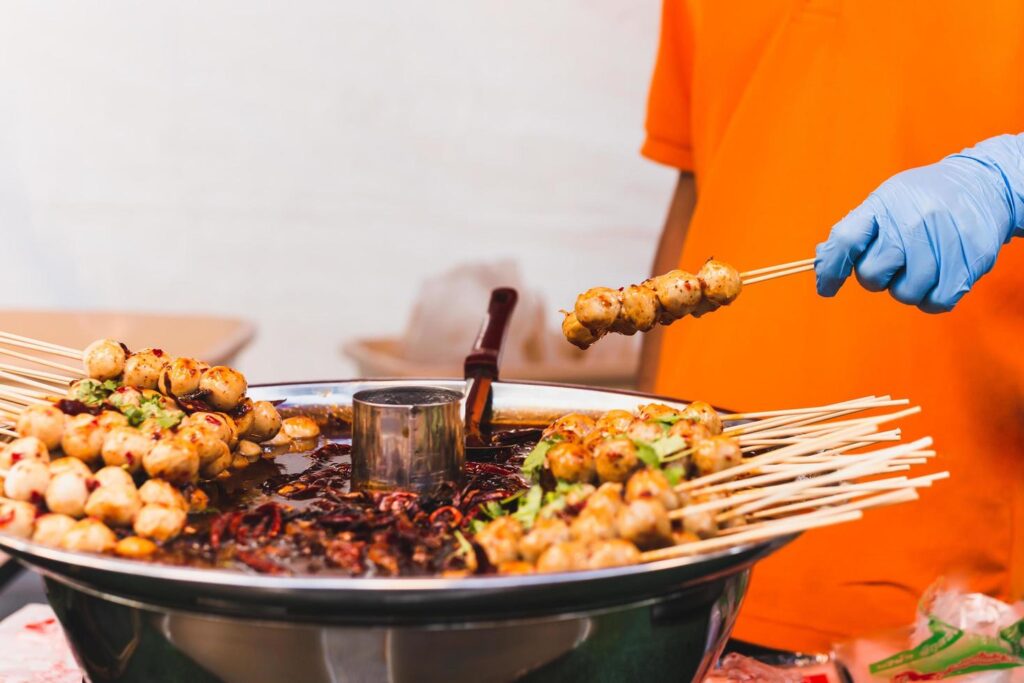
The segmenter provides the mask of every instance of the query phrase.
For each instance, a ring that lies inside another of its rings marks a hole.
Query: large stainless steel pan
[[[636,675],[648,680],[686,681],[702,675],[724,643],[738,611],[752,564],[790,539],[739,547],[711,555],[589,572],[467,579],[282,577],[141,563],[104,556],[71,553],[0,535],[2,548],[45,576],[50,599],[86,672],[92,681],[310,681],[475,681],[596,679],[617,680]],[[502,382],[494,384],[494,421],[542,423],[566,412],[631,408],[652,398],[639,394],[554,385]],[[346,413],[357,390],[415,383],[462,390],[461,380],[356,381],[254,386],[253,398],[286,400],[282,407]]]

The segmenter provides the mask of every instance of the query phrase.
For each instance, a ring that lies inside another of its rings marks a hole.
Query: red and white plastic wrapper
[[[74,659],[61,627],[49,606],[41,604],[29,604],[0,622],[0,680],[4,683],[82,683],[83,676]]]
[[[835,653],[856,682],[879,682],[908,683],[919,681],[953,680],[957,683],[1024,683],[1024,611],[1021,604],[1010,605],[985,595],[960,591],[940,580],[927,590],[920,603],[915,625],[836,645]]]
[[[756,659],[735,653],[731,653],[722,659],[718,668],[705,679],[705,683],[843,683],[834,662],[827,656],[813,657],[795,656],[785,664],[770,665]]]

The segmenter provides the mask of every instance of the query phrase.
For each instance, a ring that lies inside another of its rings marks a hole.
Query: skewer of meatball
[[[605,287],[592,288],[578,296],[573,311],[566,313],[562,328],[567,340],[584,350],[607,333],[630,335],[651,330],[658,324],[668,325],[687,315],[699,316],[731,303],[738,297],[743,287],[739,271],[727,264],[709,258],[696,275],[678,269],[650,279],[638,285],[631,285],[617,290]]]
[[[648,466],[640,459],[637,442],[650,443],[667,436],[681,437],[691,455],[688,468],[699,476],[737,465],[743,456],[736,440],[722,434],[722,419],[709,404],[695,401],[682,411],[659,403],[641,406],[635,414],[620,410],[609,411],[597,419],[577,413],[564,416],[550,425],[541,437],[552,443],[545,455],[544,468],[558,481],[580,485],[566,500],[541,510],[533,527],[527,530],[515,517],[499,517],[478,532],[474,538],[500,573],[550,572],[626,565],[639,562],[640,551],[712,536],[717,532],[714,516],[706,513],[683,514],[675,525],[668,513],[686,507],[686,497],[674,490],[662,470]],[[565,510],[579,510],[573,516]]]

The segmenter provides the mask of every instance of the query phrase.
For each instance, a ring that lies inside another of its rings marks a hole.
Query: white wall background
[[[639,158],[644,104],[657,38],[659,0],[439,0],[420,2],[159,0],[139,3],[11,0],[0,5],[0,306],[204,312],[253,318],[260,335],[239,363],[254,381],[342,376],[353,369],[337,352],[345,338],[401,331],[419,281],[458,262],[513,257],[555,308],[568,304],[578,289],[600,283],[624,283],[646,275],[674,176]]]

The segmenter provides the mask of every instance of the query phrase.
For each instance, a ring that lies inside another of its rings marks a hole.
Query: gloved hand
[[[950,311],[976,281],[993,267],[1000,247],[1014,236],[1024,235],[1024,134],[998,136],[931,165],[905,171],[884,182],[859,206],[833,227],[827,241],[817,246],[815,264],[818,294],[828,297],[834,296],[854,268],[858,279],[866,289],[877,292],[887,288],[895,299],[932,313]]]

